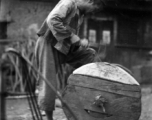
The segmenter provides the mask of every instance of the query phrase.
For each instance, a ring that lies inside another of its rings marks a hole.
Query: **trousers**
[[[70,49],[69,53],[66,55],[60,52],[54,48],[49,40],[45,40],[42,35],[42,37],[39,37],[36,43],[35,50],[36,61],[38,68],[38,70],[42,73],[43,77],[47,78],[52,85],[57,89],[57,79],[56,79],[59,66],[66,63],[76,69],[77,68],[88,63],[94,62],[95,52],[95,50],[94,49],[86,48],[79,47],[73,44]],[[45,82],[46,81],[41,80],[41,78],[38,78],[39,84],[39,89],[38,102],[40,109],[44,110],[45,111],[53,111],[55,107],[55,101],[56,95],[52,90]]]

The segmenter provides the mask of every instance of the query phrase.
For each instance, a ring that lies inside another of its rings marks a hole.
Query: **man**
[[[93,49],[86,48],[88,47],[88,41],[84,40],[81,40],[78,35],[79,30],[80,26],[83,21],[83,18],[85,14],[89,13],[96,12],[102,9],[104,4],[103,0],[60,0],[58,4],[55,7],[49,14],[42,25],[38,33],[39,38],[36,45],[36,57],[40,72],[50,81],[55,88],[57,87],[56,74],[59,69],[61,64],[67,63],[71,65],[72,67],[77,68],[85,64],[89,63],[94,62],[95,52]],[[45,111],[48,120],[53,120],[52,115],[53,117],[53,113],[54,107],[56,94],[52,91],[46,83],[41,80],[40,81],[39,94],[38,101],[41,109]]]

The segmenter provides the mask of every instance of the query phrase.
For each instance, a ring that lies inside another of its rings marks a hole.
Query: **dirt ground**
[[[8,100],[7,98],[6,105],[6,113],[7,119],[5,120],[33,120],[31,114],[30,108],[28,104],[27,99],[23,98],[9,98]],[[145,85],[147,86],[142,86],[142,111],[141,116],[139,120],[152,120],[152,85],[147,85],[149,86]],[[58,107],[56,107],[54,114],[54,120],[67,120],[65,115],[62,109]],[[44,114],[43,116],[43,120],[46,120],[46,116]]]

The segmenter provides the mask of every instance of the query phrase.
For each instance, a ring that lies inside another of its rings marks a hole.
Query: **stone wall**
[[[13,0],[13,2],[11,2],[10,9],[11,21],[8,25],[7,30],[8,39],[25,39],[30,38],[34,39],[38,36],[36,36],[36,32],[39,28],[42,23],[46,17],[52,9],[54,7],[55,3],[51,2],[39,2],[27,0],[25,1],[17,0]]]

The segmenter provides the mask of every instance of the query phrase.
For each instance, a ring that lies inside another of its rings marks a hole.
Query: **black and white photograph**
[[[0,0],[0,120],[152,120],[152,0]]]

